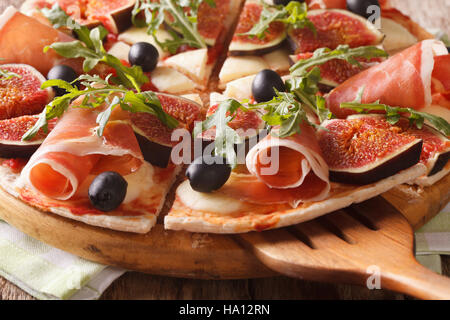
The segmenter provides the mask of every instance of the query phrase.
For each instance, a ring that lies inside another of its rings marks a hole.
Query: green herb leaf
[[[325,99],[321,96],[317,94],[319,91],[318,84],[321,78],[320,71],[319,67],[313,67],[313,69],[305,74],[303,77],[294,77],[286,82],[287,87],[289,91],[293,93],[299,101],[303,102],[307,106],[318,116],[320,122],[334,117],[330,110],[326,107]]]
[[[306,111],[293,93],[285,92],[277,92],[277,96],[270,101],[249,106],[251,109],[256,107],[263,108],[266,112],[261,118],[270,126],[279,126],[279,131],[271,131],[271,134],[275,135],[281,138],[289,137],[300,132],[300,124],[304,121],[311,125],[315,124],[310,123],[306,115]]]
[[[111,79],[117,84],[140,91],[140,86],[149,81],[139,66],[128,67],[123,65],[117,57],[107,53],[103,46],[103,40],[109,32],[102,26],[97,27],[91,30],[84,26],[80,25],[69,16],[56,4],[50,9],[42,9],[43,13],[55,27],[66,27],[72,29],[77,35],[79,39],[71,42],[58,42],[44,48],[44,52],[47,52],[50,48],[56,51],[60,55],[67,58],[84,58],[83,67],[84,72],[88,72],[95,68],[99,62],[103,62],[116,70],[117,76]]]
[[[5,70],[0,68],[0,80],[8,80],[15,77],[20,78],[18,79],[22,78],[22,76],[16,73]]]
[[[55,3],[50,9],[46,8],[41,9],[41,11],[46,18],[51,22],[54,28],[67,28],[75,32],[79,40],[85,44],[89,49],[94,49],[94,46],[90,37],[90,30],[85,26],[81,25],[70,17],[66,12],[59,7],[58,3]],[[108,32],[103,26],[99,26],[99,28],[102,40],[107,34]]]
[[[385,111],[385,115],[388,122],[393,125],[397,123],[405,115],[410,121],[411,125],[415,125],[419,129],[421,129],[423,125],[425,120],[427,121],[434,127],[444,135],[449,138],[450,134],[450,124],[444,119],[438,116],[423,112],[420,112],[416,110],[411,108],[395,107],[390,106],[377,102],[370,104],[363,104],[356,102],[351,102],[347,103],[341,103],[340,108],[348,108],[353,110],[359,113],[366,113],[374,111]]]
[[[351,48],[347,45],[340,45],[334,51],[327,48],[321,48],[316,50],[311,58],[297,61],[290,69],[291,75],[301,77],[308,73],[309,69],[314,66],[318,66],[335,59],[345,60],[346,61],[353,65],[361,66],[357,58],[361,58],[370,59],[380,57],[387,57],[388,55],[385,51],[374,46],[364,46],[355,48]]]
[[[215,142],[215,147],[214,151],[215,155],[224,157],[227,161],[227,162],[231,167],[235,167],[237,161],[237,157],[235,152],[234,145],[242,142],[242,140],[235,130],[228,126],[228,124],[233,118],[238,109],[243,108],[243,107],[238,101],[231,99],[221,102],[215,113],[208,117],[202,122],[197,123],[193,131],[193,138],[198,137],[203,132],[215,126],[216,131]]]
[[[78,40],[70,42],[64,42],[54,43],[44,49],[45,52],[52,48],[60,55],[67,58],[84,58],[83,68],[85,72],[90,72],[100,61],[115,69],[117,76],[112,78],[113,82],[119,85],[123,85],[128,88],[140,91],[140,86],[150,80],[143,73],[142,68],[138,66],[128,67],[122,64],[118,58],[106,52],[103,46],[102,39],[104,34],[99,27],[92,29],[89,36],[92,48],[89,48],[87,44]]]
[[[152,35],[159,46],[164,50],[174,54],[183,45],[187,45],[196,48],[207,48],[206,44],[203,38],[199,33],[197,27],[197,17],[199,7],[203,1],[201,0],[161,0],[158,2],[151,2],[148,0],[137,1],[132,14],[132,19],[134,24],[139,27],[148,26],[148,34]],[[168,15],[174,20],[169,23],[172,30],[168,30],[173,38],[164,41],[160,41],[156,37],[156,31],[161,28]],[[205,0],[211,7],[215,6],[214,0]],[[141,12],[144,12],[145,20],[139,18]]]
[[[247,32],[239,35],[243,36],[256,37],[260,39],[264,38],[272,22],[280,22],[288,26],[299,29],[307,27],[316,33],[315,25],[307,18],[307,4],[296,1],[291,1],[286,6],[280,5],[275,6],[267,4],[263,1],[263,9],[260,16],[260,20]]]
[[[108,122],[112,112],[115,107],[120,104],[120,100],[119,97],[115,96],[111,102],[109,104],[108,108],[104,111],[98,114],[96,121],[99,125],[99,127],[97,131],[98,136],[103,136],[103,133],[107,123]]]
[[[98,76],[83,75],[74,81],[82,83],[86,88],[82,90],[62,80],[47,80],[41,87],[46,88],[56,86],[68,91],[65,95],[57,97],[46,106],[40,115],[39,119],[36,123],[22,138],[24,141],[32,139],[41,128],[46,131],[48,126],[48,121],[55,118],[60,118],[69,107],[72,101],[77,98],[83,97],[81,103],[74,107],[95,109],[109,105],[106,109],[100,112],[97,118],[98,127],[97,134],[102,135],[105,127],[108,122],[113,109],[118,106],[127,111],[132,112],[145,112],[156,116],[163,124],[172,129],[178,127],[178,121],[164,111],[156,94],[149,91],[136,93],[121,86],[112,85],[108,81],[112,76],[108,76],[106,79],[102,79]]]

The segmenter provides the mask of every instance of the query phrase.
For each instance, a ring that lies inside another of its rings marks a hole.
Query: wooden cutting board
[[[258,277],[274,275],[272,271],[267,269],[228,236],[203,235],[178,232],[165,232],[160,224],[148,235],[155,238],[151,241],[144,237],[124,235],[110,233],[110,237],[104,238],[104,233],[100,230],[96,233],[90,232],[92,228],[60,218],[36,212],[29,211],[22,205],[0,191],[0,198],[7,209],[0,211],[0,217],[7,219],[26,230],[35,237],[54,241],[55,245],[63,243],[72,247],[74,253],[87,258],[91,257],[107,263],[114,261],[113,257],[108,255],[115,252],[123,254],[122,258],[125,259],[125,248],[128,242],[134,242],[137,248],[144,249],[141,254],[145,256],[153,256],[153,261],[157,262],[158,257],[166,258],[171,255],[164,249],[170,249],[173,255],[166,265],[159,263],[160,269],[155,268],[146,270],[144,265],[140,264],[138,259],[122,260],[148,272],[159,271],[154,273],[160,274],[198,278],[247,278],[246,274],[251,270],[251,277]],[[448,199],[449,181],[447,176],[447,182],[437,188],[427,189],[423,192],[402,186],[383,196],[388,199],[392,197],[391,202],[404,213],[413,226],[417,227],[429,220]],[[446,10],[447,0],[392,0],[393,4],[424,26],[445,29],[449,33],[448,15],[443,14]],[[126,280],[132,280],[134,293],[139,285],[146,286],[145,291],[158,292],[149,286],[149,282],[143,281],[144,277],[137,274],[130,273]],[[5,0],[0,2],[0,12],[8,5],[20,6],[23,0]],[[102,255],[97,247],[91,247],[96,235],[104,246]],[[174,270],[170,263],[174,258],[176,262],[183,261],[185,268]],[[170,288],[175,285],[170,278],[161,278],[155,287],[159,287],[168,281]],[[189,251],[194,253],[193,257],[187,256],[185,260],[176,257],[176,253]],[[73,236],[79,230],[83,236],[92,238],[81,241]],[[306,287],[304,298],[309,297],[315,292],[314,288]],[[281,279],[278,290],[284,292],[288,283]],[[130,297],[129,293],[117,292],[113,297]],[[205,287],[205,282],[196,282],[194,288],[199,289]],[[33,226],[35,219],[40,219],[45,228],[39,225]],[[71,231],[65,235],[63,231],[58,231],[62,226]],[[122,238],[123,246],[112,244]],[[330,287],[325,287],[322,297],[327,295]],[[209,293],[207,297],[212,298],[216,297],[217,293]],[[232,292],[240,292],[239,288],[233,287]],[[160,293],[154,293],[153,297],[160,297]],[[272,285],[270,291],[278,291]],[[44,233],[55,234],[54,238]],[[76,247],[85,243],[86,247]],[[354,292],[347,287],[345,291]],[[169,297],[179,296],[172,293]],[[229,282],[220,282],[222,286]],[[225,254],[228,259],[221,259]],[[115,288],[111,291],[122,291]],[[18,293],[14,297],[22,296]],[[215,254],[210,254],[212,249]],[[159,238],[164,240],[155,241]],[[145,242],[149,241],[148,247]],[[163,247],[154,248],[159,245]],[[353,299],[354,294],[350,293]]]
[[[238,235],[222,235],[193,233],[180,231],[166,231],[160,222],[147,234],[143,235],[112,231],[87,225],[51,214],[41,212],[30,207],[0,189],[0,217],[23,232],[53,246],[95,262],[153,274],[187,278],[212,279],[233,279],[266,277],[276,274],[264,266],[246,249],[237,240]],[[430,188],[422,188],[403,185],[395,188],[382,196],[402,213],[416,229],[436,215],[450,200],[450,174],[442,180]],[[381,199],[371,201],[371,206]],[[386,255],[389,255],[389,248],[386,248]]]

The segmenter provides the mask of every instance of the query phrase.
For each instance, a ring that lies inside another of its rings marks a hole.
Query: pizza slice
[[[139,42],[147,42],[152,44],[159,50],[160,60],[158,66],[152,75],[152,82],[158,90],[171,93],[189,92],[195,90],[205,90],[207,86],[213,70],[224,49],[230,31],[234,24],[241,6],[241,0],[215,0],[213,5],[203,2],[198,9],[198,21],[197,26],[198,34],[204,44],[203,48],[196,48],[186,44],[177,48],[175,52],[163,43],[173,41],[176,36],[183,31],[172,27],[173,17],[166,18],[167,22],[163,24],[153,34],[149,34],[147,28],[140,28],[135,26],[118,35],[118,42],[113,49],[120,45],[123,57],[126,56],[130,46]]]
[[[85,90],[70,88],[68,93],[53,100],[50,108],[44,108],[48,100],[47,90],[40,90],[41,82],[36,86],[36,103],[45,94],[45,101],[40,103],[41,115],[21,116],[0,121],[0,185],[3,190],[31,206],[46,212],[53,213],[88,224],[115,230],[140,233],[147,233],[155,223],[169,191],[182,167],[171,162],[171,151],[178,141],[172,141],[172,134],[177,128],[189,133],[192,129],[195,121],[200,120],[202,105],[190,99],[198,99],[197,95],[179,97],[161,93],[135,93],[118,86],[110,85],[95,78],[84,83]],[[37,69],[32,75],[27,75],[28,67],[22,64],[13,69],[7,69],[7,65],[3,67],[0,84],[10,83],[3,90],[17,90],[12,81],[22,82],[25,87],[33,83],[33,75],[39,80]],[[15,96],[10,94],[10,111],[16,110],[14,115],[27,112],[24,101],[12,101]],[[3,79],[6,70],[21,73],[22,78]],[[74,95],[79,95],[78,99],[72,102]],[[67,90],[69,83],[62,84]],[[32,95],[30,88],[25,90]]]
[[[153,8],[150,1],[123,1],[110,4],[106,1],[89,1],[85,2],[48,0],[42,1],[32,0],[22,6],[24,12],[47,23],[46,18],[39,9],[50,7],[55,4],[59,6],[79,23],[91,27],[99,24],[98,18],[111,33],[105,46],[111,54],[117,57],[126,63],[131,46],[139,42],[149,43],[158,49],[159,61],[158,65],[151,75],[151,80],[154,87],[162,92],[181,94],[206,89],[210,77],[215,65],[222,54],[229,32],[234,24],[241,6],[241,0],[215,0],[213,4],[206,1],[200,4],[192,16],[193,8],[190,3],[181,3],[171,0],[159,2],[160,8]],[[156,18],[159,27],[149,32],[145,15],[151,15],[161,11],[162,18]],[[132,15],[131,10],[136,2],[136,6],[133,11],[133,21],[139,26],[123,27],[131,25]],[[198,23],[192,23],[192,19],[196,19]],[[46,17],[53,18],[48,12]],[[93,14],[97,10],[103,13]]]
[[[450,55],[442,42],[435,40],[424,40],[407,49],[396,54],[378,65],[364,71],[349,79],[326,95],[326,103],[331,112],[341,119],[355,113],[354,109],[341,109],[341,103],[358,100],[362,103],[368,104],[372,103],[398,107],[411,108],[418,111],[441,117],[445,121],[450,122],[450,104],[448,96],[449,90],[448,75],[445,71],[449,64]],[[428,168],[427,175],[417,180],[416,183],[420,185],[430,185],[438,181],[450,172],[450,166],[448,162],[450,155],[450,143],[447,137],[438,133],[433,128],[418,131],[424,141],[424,149],[422,161]],[[431,127],[437,124],[426,121]]]
[[[271,15],[277,14],[284,17],[286,21],[288,16],[307,8],[302,4],[293,2],[284,6],[269,6],[255,0],[247,0],[241,13],[239,22],[229,48],[229,56],[225,61],[219,75],[219,87],[225,89],[227,83],[237,79],[253,75],[264,69],[271,69],[282,75],[287,74],[292,63],[304,58],[311,54],[317,49],[325,47],[333,49],[346,44],[352,48],[356,47],[381,44],[384,35],[364,18],[344,9],[316,9],[308,10],[306,18],[297,13],[296,21],[291,24],[287,22],[275,21],[269,23]],[[346,69],[353,69],[344,64],[336,77],[340,84],[343,80],[341,74],[350,73],[347,77],[353,75]],[[335,66],[330,66],[329,70],[333,70]]]
[[[400,184],[406,183],[427,173],[427,168],[420,160],[425,136],[397,131],[383,117],[367,116],[345,120],[331,120],[322,124],[318,131],[304,120],[300,122],[298,132],[281,138],[280,131],[286,129],[274,127],[268,135],[261,134],[265,126],[259,112],[237,109],[227,126],[240,134],[241,142],[234,145],[237,155],[237,164],[221,187],[210,190],[201,189],[210,185],[207,180],[201,181],[202,171],[211,170],[207,176],[218,176],[222,182],[221,164],[205,165],[191,164],[188,170],[188,178],[177,188],[175,201],[164,221],[166,229],[218,233],[242,233],[252,231],[261,231],[300,223],[377,196]],[[229,98],[214,92],[211,96],[212,106],[208,112],[209,116],[214,115]],[[213,127],[202,132],[201,139],[214,142],[217,132]],[[371,139],[375,134],[379,139]]]

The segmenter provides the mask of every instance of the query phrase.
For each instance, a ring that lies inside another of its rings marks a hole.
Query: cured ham
[[[448,83],[448,75],[441,74],[441,71],[435,71],[436,60],[439,65],[448,64],[448,58],[440,58],[449,54],[443,42],[432,40],[425,40],[395,55],[378,65],[364,71],[349,79],[332,91],[326,97],[327,105],[333,113],[339,118],[344,118],[354,113],[352,110],[339,108],[341,103],[355,101],[362,89],[363,91],[361,103],[372,103],[378,101],[381,103],[393,106],[410,107],[419,110],[431,106],[433,99],[432,77],[437,76],[440,82]]]
[[[3,63],[21,63],[31,65],[45,76],[51,68],[57,64],[63,63],[69,65],[77,71],[81,73],[81,64],[79,60],[61,58],[56,52],[50,50],[46,53],[42,52],[45,47],[55,42],[65,42],[74,41],[75,39],[47,25],[42,24],[37,20],[27,16],[17,11],[14,7],[9,6],[0,17],[0,57]]]
[[[240,198],[251,202],[255,200],[272,203],[289,202],[294,206],[303,201],[323,200],[327,195],[330,189],[328,177],[328,167],[323,158],[313,128],[306,124],[301,124],[301,133],[287,138],[280,138],[270,135],[266,137],[250,150],[246,158],[246,164],[249,171],[256,179],[248,179],[241,181],[239,186],[234,189],[239,189]]]
[[[77,192],[79,188],[90,174],[95,174],[113,169],[125,176],[137,171],[143,162],[143,157],[133,131],[127,120],[128,114],[123,112],[120,108],[115,109],[105,129],[102,138],[96,132],[97,125],[96,120],[98,114],[95,110],[76,108],[72,107],[67,111],[30,160],[22,172],[21,179],[28,186],[51,199],[64,200],[71,199]]]

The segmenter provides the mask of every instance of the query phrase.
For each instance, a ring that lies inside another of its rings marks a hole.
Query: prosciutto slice
[[[383,62],[352,77],[330,92],[326,99],[327,105],[338,118],[345,118],[349,115],[354,113],[351,109],[340,109],[340,103],[354,101],[357,97],[359,92],[363,89],[362,103],[372,103],[378,101],[386,105],[414,108],[418,110],[430,106],[433,101],[432,79],[435,75],[441,83],[448,84],[449,75],[434,69],[436,64],[440,65],[439,69],[447,68],[448,58],[441,58],[449,53],[442,42],[435,40],[425,40],[395,55]]]
[[[31,65],[45,76],[51,68],[57,64],[63,63],[70,66],[81,74],[82,66],[80,60],[76,59],[66,59],[61,57],[51,49],[46,53],[42,52],[45,47],[55,42],[67,42],[74,41],[75,39],[47,25],[41,23],[37,20],[27,16],[17,11],[14,7],[9,6],[0,17],[0,53],[1,63],[21,63]]]
[[[241,198],[248,201],[261,203],[268,202],[272,203],[289,202],[295,206],[304,201],[316,201],[324,199],[329,194],[330,186],[328,175],[328,167],[322,156],[313,128],[306,124],[301,124],[301,133],[287,138],[280,138],[270,135],[266,137],[250,150],[246,158],[246,164],[249,171],[256,179],[251,179],[250,183],[241,185]]]
[[[130,174],[138,170],[143,162],[143,157],[133,131],[127,120],[128,115],[119,108],[115,109],[104,131],[103,136],[99,137],[96,131],[97,126],[96,119],[99,111],[71,107],[63,116],[36,152],[31,158],[21,173],[21,181],[47,197],[59,200],[67,200],[73,197],[85,179],[90,175],[113,169],[123,175]]]

